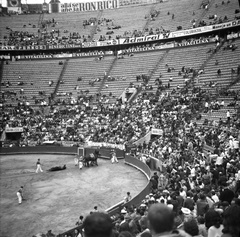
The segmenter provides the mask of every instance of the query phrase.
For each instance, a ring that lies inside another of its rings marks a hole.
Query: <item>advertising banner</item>
[[[102,46],[117,45],[118,44],[118,40],[113,39],[113,40],[102,41],[98,41],[97,44],[97,46]]]
[[[229,22],[219,24],[213,25],[212,26],[212,30],[218,30],[222,29],[236,26],[240,25],[240,19],[238,20],[237,20]]]
[[[157,40],[164,39],[164,35],[162,34],[158,34],[154,35],[148,35],[140,37],[125,38],[119,39],[119,43],[122,44],[138,43],[143,42],[155,41]],[[168,36],[165,36],[165,38],[168,38]]]
[[[91,1],[91,0],[87,2],[71,3],[62,3],[60,6],[60,12],[75,12],[90,11],[94,11],[110,9],[118,8],[119,6],[119,0],[94,1]]]
[[[103,51],[96,51],[94,52],[88,52],[76,53],[72,53],[66,54],[68,53],[58,54],[40,55],[24,55],[18,56],[16,57],[20,60],[31,59],[36,59],[59,58],[63,58],[80,57],[97,56],[108,54],[106,55],[112,55],[113,53],[112,51],[108,51],[104,53]]]
[[[71,54],[74,56],[72,57],[77,57],[92,56],[97,56],[104,55],[104,52],[102,51],[98,51],[94,52],[89,52],[75,53]]]
[[[215,40],[215,38],[207,38],[205,39],[198,39],[194,40],[193,38],[193,40],[189,40],[187,41],[183,40],[183,41],[179,43],[175,43],[175,47],[180,47],[194,45],[207,43],[216,41]]]
[[[168,42],[164,44],[161,44],[154,47],[157,49],[166,49],[175,47],[174,43],[172,42]]]
[[[80,48],[83,46],[80,44],[67,44],[65,45],[36,45],[20,46],[0,46],[0,50],[41,50],[54,49],[75,48]]]
[[[97,42],[96,41],[94,42],[86,42],[82,43],[82,47],[86,48],[91,47],[96,47],[97,46]]]
[[[18,59],[40,59],[53,58],[53,55],[20,55],[22,56],[17,56]]]
[[[169,37],[172,38],[180,37],[194,34],[198,34],[203,32],[201,28],[193,28],[195,29],[185,30],[173,32],[171,32]]]

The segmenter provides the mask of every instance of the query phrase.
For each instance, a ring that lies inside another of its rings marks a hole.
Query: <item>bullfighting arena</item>
[[[1,156],[0,161],[0,188],[1,192],[0,207],[0,237],[30,237],[39,233],[46,233],[49,229],[55,234],[61,233],[74,227],[77,220],[80,215],[86,216],[92,210],[94,206],[98,206],[99,211],[104,210],[123,200],[129,190],[134,197],[137,194],[144,188],[147,183],[146,177],[139,171],[131,166],[125,165],[123,159],[118,163],[113,164],[108,160],[98,159],[99,167],[96,166],[79,170],[74,164],[74,156],[70,155],[28,155],[11,155]],[[23,193],[24,202],[19,206],[16,193],[21,186],[24,186]],[[67,170],[53,172],[46,172],[46,170],[52,167],[66,164]],[[44,173],[35,173],[36,162],[40,157]]]

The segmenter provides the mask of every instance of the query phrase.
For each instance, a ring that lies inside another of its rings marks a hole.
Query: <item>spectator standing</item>
[[[124,199],[124,203],[125,203],[129,202],[132,198],[131,194],[129,193],[131,192],[127,192],[127,195]]]
[[[77,226],[81,226],[83,223],[83,218],[85,218],[81,215],[79,218],[79,219],[76,223]]]
[[[207,211],[208,211],[209,207],[209,206],[206,200],[206,196],[204,194],[200,194],[200,198],[197,202],[196,205],[197,203],[197,215],[200,216],[204,216]]]
[[[230,116],[230,111],[228,109],[226,114],[227,120],[228,124],[229,123],[231,118],[230,119],[231,114]]]
[[[192,193],[191,192],[187,192],[187,196],[184,202],[183,207],[187,208],[192,211],[194,210],[194,206],[195,204],[193,199],[192,198]]]
[[[214,202],[217,203],[219,202],[219,199],[215,192],[216,191],[212,191],[212,197],[211,197]]]

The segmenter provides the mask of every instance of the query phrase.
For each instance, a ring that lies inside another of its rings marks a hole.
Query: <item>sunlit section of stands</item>
[[[8,36],[10,31],[7,29],[5,28],[7,27],[11,28],[14,31],[26,31],[37,35],[38,33],[38,25],[39,15],[35,14],[31,14],[33,15],[15,15],[0,17],[0,39],[2,43],[4,36]],[[25,24],[25,28],[24,26]],[[35,28],[34,26],[35,24]]]
[[[239,5],[238,0],[214,0],[214,4],[210,7],[205,15],[202,20],[204,20],[208,25],[211,24],[218,23],[220,18],[224,21],[224,17],[227,16],[227,21],[231,21],[235,19],[235,16],[240,16],[240,13],[235,14],[235,10],[238,9],[239,9]],[[217,17],[215,22],[214,19],[209,19],[209,16],[213,16],[216,15]],[[224,3],[224,4],[221,3],[225,2]]]
[[[119,35],[124,36],[125,32],[129,32],[130,33],[126,34],[126,37],[131,37],[134,30],[142,30],[146,22],[145,16],[149,14],[150,10],[152,7],[152,5],[147,5],[143,6],[132,6],[124,7],[117,9],[109,10],[105,10],[103,11],[102,20],[103,18],[108,19],[113,21],[111,22],[106,22],[104,21],[101,26],[100,24],[99,27],[100,31],[97,31],[95,37],[94,35],[94,39],[99,40],[100,36],[101,35],[105,36],[107,40],[108,38],[109,40],[109,36],[113,39],[114,39]],[[121,28],[117,29],[110,29],[114,26],[121,26]],[[113,31],[113,33],[106,36],[107,32],[110,32]]]
[[[204,45],[185,47],[173,49],[169,51],[169,52],[152,77],[150,83],[155,86],[153,86],[155,91],[157,87],[157,85],[155,85],[155,79],[161,75],[159,74],[163,75],[161,79],[164,86],[168,84],[169,80],[171,80],[170,85],[170,90],[179,86],[181,89],[185,84],[185,79],[187,78],[183,78],[184,73],[181,74],[183,75],[178,75],[178,72],[182,70],[182,67],[189,68],[197,69],[198,70],[205,60],[207,60],[208,55],[207,52],[212,46],[213,48],[213,44],[204,44]],[[173,69],[169,72],[168,73],[168,68],[175,68]],[[190,80],[192,74],[188,76]]]
[[[55,99],[65,99],[71,97],[75,99],[79,96],[88,91],[87,95],[96,95],[97,92],[102,81],[96,82],[95,81],[94,86],[91,86],[89,82],[98,79],[96,78],[100,78],[103,80],[105,74],[108,70],[113,62],[114,58],[113,56],[108,56],[101,60],[96,59],[98,58],[91,57],[72,59],[69,60],[67,67],[63,76],[63,84],[60,84],[58,91],[58,95]],[[82,80],[78,80],[79,77]],[[71,93],[71,95],[68,94]]]
[[[5,93],[6,103],[15,105],[19,102],[23,101],[28,102],[32,105],[36,104],[35,103],[35,99],[48,101],[48,97],[53,93],[57,82],[61,72],[63,66],[59,64],[59,60],[35,60],[31,61],[21,61],[11,62],[7,65],[4,65],[2,83],[6,83],[4,85],[1,86],[1,92],[4,91]],[[11,84],[8,88],[6,84],[9,81]],[[49,86],[49,81],[53,82],[52,86]],[[23,82],[23,85],[18,85],[19,82]],[[20,90],[23,89],[23,93],[21,95]],[[12,92],[18,95],[9,94]],[[42,94],[38,92],[44,92]],[[17,97],[20,100],[16,100]]]
[[[155,21],[151,21],[149,25],[149,28],[154,28],[152,29],[161,28],[159,29],[164,28],[165,30],[176,31],[178,26],[182,26],[182,29],[187,29],[192,28],[192,22],[190,22],[194,19],[198,19],[204,10],[205,9],[200,9],[201,3],[203,1],[195,0],[190,1],[186,0],[177,1],[173,0],[170,0],[158,5],[157,4],[156,10],[159,10],[160,12],[159,16],[157,17]],[[169,11],[169,16],[168,14]],[[174,13],[174,18],[173,16]]]
[[[202,85],[209,84],[210,81],[214,82],[212,83],[217,83],[217,87],[220,88],[224,88],[230,84],[232,80],[234,80],[236,76],[236,73],[231,73],[233,68],[237,73],[237,68],[240,63],[240,39],[235,39],[235,43],[238,47],[233,51],[229,49],[225,50],[223,49],[226,47],[227,43],[225,43],[221,49],[215,54],[207,64],[204,69],[205,73],[204,73],[199,76],[199,80]],[[217,71],[220,69],[221,71],[222,72],[218,75]]]
[[[155,66],[158,61],[164,54],[165,50],[157,51],[137,53],[132,56],[125,55],[123,59],[118,59],[113,68],[109,76],[115,78],[115,81],[106,81],[104,87],[100,93],[107,95],[111,92],[114,97],[118,98],[127,87],[132,83],[136,86],[142,82],[136,80],[136,76],[144,74],[146,75],[150,75],[152,70],[154,70]]]
[[[90,25],[89,25],[84,28],[83,24],[84,20],[88,20],[91,18],[96,18],[98,14],[98,11],[94,11],[90,12],[79,12],[73,13],[75,12],[63,13],[58,13],[44,14],[44,19],[42,20],[50,20],[54,19],[56,23],[57,24],[50,24],[48,28],[48,32],[51,32],[51,30],[58,30],[60,31],[60,35],[61,37],[66,36],[64,37],[69,37],[69,34],[74,32],[79,34],[82,38],[83,34],[86,38],[89,34],[90,36],[91,27],[94,27]]]

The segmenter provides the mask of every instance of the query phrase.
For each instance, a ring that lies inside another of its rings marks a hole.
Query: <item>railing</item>
[[[108,76],[110,75],[111,71],[113,68],[117,60],[117,56],[116,58],[115,56],[109,68],[106,73],[106,75],[104,75],[103,80],[102,80],[100,85],[98,89],[98,93],[100,93],[102,90],[106,81]]]
[[[63,66],[59,77],[53,93],[52,99],[54,100],[58,91],[61,81],[66,70],[68,63],[69,59],[66,59]]]

